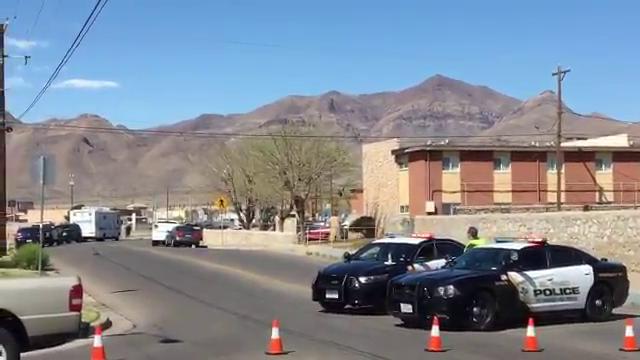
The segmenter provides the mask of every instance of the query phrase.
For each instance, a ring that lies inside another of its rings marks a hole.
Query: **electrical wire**
[[[41,0],[41,3],[31,28],[27,31],[26,36],[28,40],[30,36],[33,31],[37,26],[38,23],[45,4],[45,0]]]
[[[394,139],[398,138],[403,139],[425,139],[478,138],[486,138],[486,139],[541,136],[554,134],[537,133],[492,135],[447,135],[417,136],[365,135],[313,134],[288,134],[233,132],[215,132],[193,131],[167,130],[141,129],[130,129],[115,127],[109,127],[63,124],[44,124],[11,122],[16,127],[27,127],[47,131],[66,130],[89,131],[101,133],[105,133],[129,135],[170,136],[192,138],[227,138],[238,137],[261,138],[283,137],[294,138],[321,139],[358,139],[377,140]],[[582,134],[570,134],[574,136],[584,135]]]
[[[86,35],[93,25],[98,16],[109,0],[97,0],[97,1],[88,17],[86,19],[82,27],[76,36],[74,40],[60,61],[58,65],[42,88],[34,98],[30,104],[17,119],[21,119],[36,105],[57,77],[62,69],[66,64],[74,53]]]

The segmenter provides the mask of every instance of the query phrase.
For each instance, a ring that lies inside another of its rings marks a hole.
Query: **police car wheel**
[[[610,318],[613,308],[613,297],[609,288],[605,284],[598,283],[593,286],[590,291],[585,306],[585,315],[588,321],[592,321],[599,322],[608,320]]]
[[[479,331],[488,330],[494,327],[496,316],[496,301],[493,295],[486,291],[480,291],[473,295],[470,300],[466,309],[466,323],[468,329]]]
[[[321,307],[326,311],[329,312],[339,312],[343,310],[345,306],[345,305],[340,303],[320,302]]]

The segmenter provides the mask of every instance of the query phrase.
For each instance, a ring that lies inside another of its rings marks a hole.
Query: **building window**
[[[556,154],[554,153],[548,153],[547,156],[546,164],[547,166],[547,171],[552,172],[556,172],[557,168],[557,161]],[[564,169],[564,164],[563,167]]]
[[[461,205],[458,203],[443,203],[442,206],[442,214],[440,215],[455,215],[456,213],[456,208]]]
[[[408,169],[409,162],[408,155],[402,155],[398,157],[398,165],[400,170],[404,170]]]
[[[494,171],[509,171],[511,163],[510,162],[510,153],[506,152],[497,152],[495,153],[494,154],[494,160],[493,158],[494,166]]]
[[[409,205],[400,205],[400,212],[401,214],[405,214],[409,213]]]
[[[452,152],[445,152],[443,153],[442,164],[442,170],[445,171],[459,171],[459,157],[458,153]]]
[[[595,166],[596,172],[610,172],[612,168],[612,157],[611,153],[596,153],[595,162]]]

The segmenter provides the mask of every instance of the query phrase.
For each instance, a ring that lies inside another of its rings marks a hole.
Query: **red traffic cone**
[[[93,343],[91,355],[91,360],[106,360],[106,355],[102,339],[102,331],[101,326],[97,326],[95,330],[94,340]]]
[[[625,332],[623,340],[623,344],[619,351],[630,352],[636,352],[640,351],[640,348],[639,348],[635,338],[633,326],[633,319],[628,318],[625,323]]]
[[[531,316],[529,319],[525,337],[524,341],[524,345],[522,349],[523,352],[540,352],[543,350],[538,347],[537,337],[535,332],[534,321]]]
[[[440,335],[439,321],[437,316],[434,315],[430,334],[430,338],[424,351],[433,352],[444,352],[442,345],[442,341]]]
[[[282,355],[286,354],[283,348],[283,343],[281,339],[279,334],[279,330],[280,324],[278,320],[272,320],[272,328],[270,341],[266,353],[268,355]]]

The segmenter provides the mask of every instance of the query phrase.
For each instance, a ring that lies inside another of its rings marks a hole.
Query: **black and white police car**
[[[409,326],[423,326],[435,315],[452,325],[474,330],[487,330],[492,328],[500,321],[513,321],[529,313],[571,313],[580,312],[590,321],[604,321],[610,317],[613,309],[622,305],[628,297],[629,285],[626,267],[621,264],[598,259],[576,248],[550,244],[543,238],[483,245],[472,249],[446,264],[442,269],[430,272],[401,275],[390,281],[388,288],[388,311]]]
[[[386,303],[385,298],[388,281],[395,276],[409,272],[423,271],[441,268],[450,259],[462,255],[465,245],[452,239],[434,237],[432,234],[414,234],[410,237],[398,237],[393,235],[371,242],[352,254],[344,253],[344,261],[332,264],[320,270],[312,284],[312,300],[319,303],[326,311],[341,311],[345,306],[362,307],[374,307],[384,310]]]

